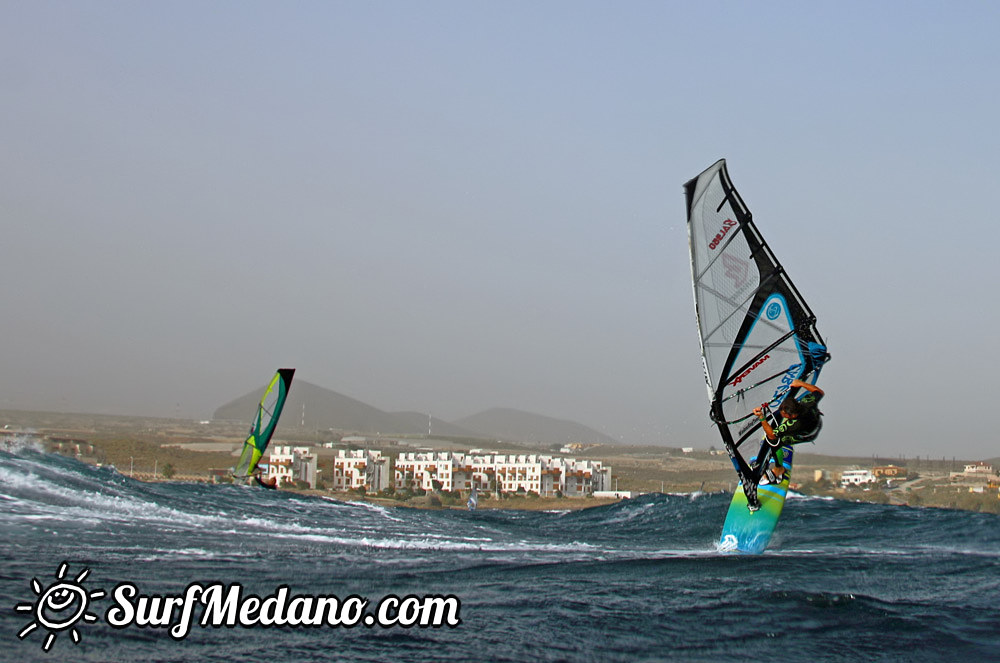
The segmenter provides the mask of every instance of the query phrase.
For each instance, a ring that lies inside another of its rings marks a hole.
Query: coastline
[[[540,497],[536,498],[514,497],[503,499],[485,499],[480,495],[477,511],[502,510],[546,511],[574,511],[614,504],[623,500],[611,498],[556,498]],[[445,504],[440,501],[436,504],[426,498],[431,496],[418,497],[405,501],[400,501],[389,498],[373,497],[362,497],[345,493],[332,493],[327,491],[310,490],[306,491],[294,491],[344,502],[362,502],[381,506],[399,508],[467,510],[466,504]]]
[[[940,499],[920,497],[914,500],[914,495],[873,490],[867,491],[823,488],[815,485],[799,485],[794,486],[790,492],[805,497],[823,497],[840,501],[873,504],[888,504],[913,508],[931,508],[1000,514],[1000,499],[983,499],[981,495],[962,500],[965,495],[943,494]],[[463,499],[453,502],[435,495],[416,496],[404,501],[389,498],[346,492],[335,492],[323,489],[305,489],[294,487],[281,487],[278,491],[346,503],[361,503],[390,508],[436,510],[468,510]],[[629,498],[603,498],[585,497],[581,498],[527,497],[514,495],[500,499],[479,497],[478,511],[501,510],[548,511],[558,512],[577,511],[616,504]],[[176,477],[169,479],[161,477],[133,476],[134,480],[152,483],[166,482],[175,483],[212,483],[201,477]],[[690,495],[701,491],[680,489],[663,493],[669,495]],[[709,492],[731,495],[731,491],[717,490]],[[643,494],[654,494],[659,491],[651,491]]]
[[[144,481],[212,482],[210,473],[224,474],[234,464],[245,437],[243,425],[230,422],[209,423],[101,415],[0,411],[4,428],[0,448],[13,444],[70,457],[95,466],[113,466],[120,474]],[[950,479],[966,460],[838,457],[827,454],[797,452],[790,489],[804,495],[830,497],[837,500],[1000,513],[1000,495],[995,487],[973,492],[971,488]],[[611,466],[616,488],[636,494],[691,494],[698,491],[732,494],[738,484],[727,455],[713,449],[692,452],[670,447],[603,445],[582,451],[577,457],[597,459]],[[389,497],[282,486],[287,491],[343,501],[363,502],[388,507],[432,509],[466,509],[465,499],[446,495],[418,496],[402,501]],[[479,509],[575,511],[619,502],[615,498],[510,496],[499,499],[481,496]],[[834,481],[844,470],[877,464],[901,467],[907,475],[891,486],[881,484],[868,489],[839,487]],[[314,446],[322,476],[331,476],[336,449],[319,445],[332,434],[287,428],[275,443]],[[371,443],[390,455],[428,443],[424,440],[375,440]],[[553,453],[546,449],[496,443],[503,453]],[[442,441],[457,450],[470,442]],[[818,450],[827,451],[833,445],[825,445]]]

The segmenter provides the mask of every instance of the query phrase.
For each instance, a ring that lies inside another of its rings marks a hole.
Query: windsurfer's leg
[[[760,509],[761,505],[757,493],[757,486],[752,484],[744,484],[744,493],[747,499],[748,510],[752,513]]]
[[[785,455],[785,449],[783,445],[775,450],[774,455],[774,466],[773,473],[778,483],[783,479],[785,471],[784,463]]]

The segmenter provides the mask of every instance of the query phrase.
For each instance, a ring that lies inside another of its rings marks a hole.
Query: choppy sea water
[[[715,547],[730,498],[728,494],[654,495],[580,511],[418,510],[372,506],[242,487],[138,482],[111,470],[28,449],[0,454],[0,639],[0,660],[149,661],[718,661],[738,657],[823,661],[1000,660],[1000,519],[997,515],[791,497],[770,548],[761,556],[722,555]],[[180,596],[190,584],[241,583],[245,592],[266,598],[285,585],[292,594],[366,598],[373,606],[386,596],[452,595],[460,600],[460,623],[453,627],[202,627],[194,624],[184,639],[174,639],[167,628],[111,627],[105,617],[115,603],[111,591],[121,583],[131,583],[142,596]],[[33,612],[48,589],[68,581],[85,590],[84,611],[93,618],[66,625],[68,612]]]

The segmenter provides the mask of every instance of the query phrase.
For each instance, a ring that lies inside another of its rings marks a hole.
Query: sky
[[[297,377],[390,411],[420,411],[451,421],[493,407],[510,407],[583,423],[627,443],[721,448],[710,422],[692,301],[683,184],[721,157],[768,242],[815,313],[833,358],[823,372],[825,427],[815,451],[835,454],[980,458],[1000,456],[991,386],[1000,373],[996,193],[1000,106],[1000,4],[979,2],[594,2],[589,0],[372,2],[71,2],[0,0],[0,326],[0,407],[203,419],[228,400],[263,386],[279,365],[298,368]]]

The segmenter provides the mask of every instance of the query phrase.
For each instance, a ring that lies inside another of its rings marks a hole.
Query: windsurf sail
[[[724,158],[685,184],[692,277],[703,364],[711,406],[710,413],[738,473],[751,508],[758,508],[757,487],[767,466],[770,447],[763,440],[762,426],[752,410],[766,403],[775,413],[781,400],[788,394],[796,395],[790,384],[795,378],[814,384],[829,354],[816,326],[816,318],[753,223],[752,215],[731,182]]]
[[[478,495],[477,486],[474,484],[467,502],[468,510],[473,511],[477,510],[478,504]]]
[[[258,463],[266,450],[276,427],[291,384],[295,369],[279,369],[272,379],[257,406],[257,411],[233,474],[235,479],[248,479],[256,473]]]

